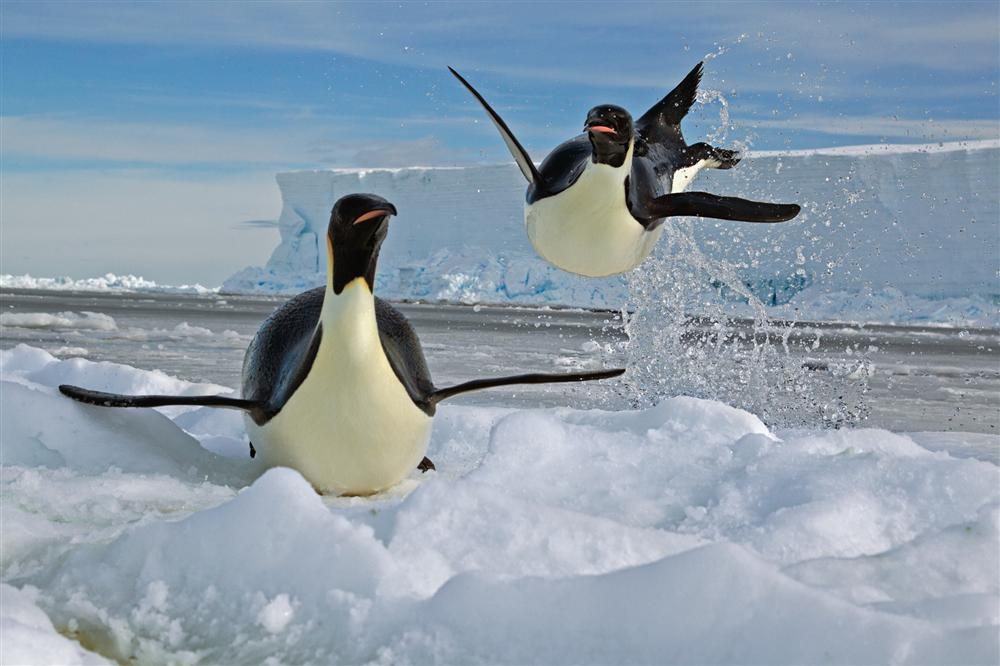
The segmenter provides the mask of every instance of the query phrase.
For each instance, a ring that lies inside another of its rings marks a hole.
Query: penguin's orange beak
[[[617,134],[616,130],[608,126],[602,125],[590,125],[585,128],[591,131],[603,133]]]
[[[363,214],[353,221],[352,225],[355,225],[387,215],[394,215],[396,210],[376,209]]]

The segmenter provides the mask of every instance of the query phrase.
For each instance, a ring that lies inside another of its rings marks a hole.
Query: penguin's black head
[[[634,133],[632,117],[626,109],[614,105],[603,105],[592,108],[588,113],[584,129],[587,134],[592,146],[592,158],[595,163],[605,164],[615,167],[622,166]]]
[[[334,293],[340,294],[345,286],[359,277],[364,277],[370,290],[373,289],[375,270],[381,245],[387,234],[389,216],[397,214],[396,208],[383,198],[372,194],[350,194],[339,199],[332,209],[328,232],[329,270],[332,274]]]

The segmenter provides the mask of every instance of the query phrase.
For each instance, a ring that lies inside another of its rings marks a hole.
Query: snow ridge
[[[57,394],[55,385],[69,380],[104,390],[194,394],[222,389],[116,364],[59,359],[23,344],[0,355],[5,514],[2,607],[5,661],[102,663],[102,658],[143,663],[662,663],[997,663],[1000,469],[995,462],[995,437],[982,457],[957,433],[896,434],[878,430],[769,430],[755,415],[714,401],[679,397],[636,411],[520,410],[444,405],[439,412],[429,452],[438,469],[373,498],[323,498],[293,469],[265,469],[247,457],[240,415],[226,410],[103,410],[74,403]],[[198,444],[232,438],[231,456],[213,454]]]

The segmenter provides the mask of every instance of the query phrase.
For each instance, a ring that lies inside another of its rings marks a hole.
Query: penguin
[[[525,208],[525,221],[529,239],[540,256],[561,269],[588,277],[603,277],[626,272],[638,266],[651,252],[663,231],[663,221],[670,216],[689,216],[762,223],[785,222],[799,214],[799,205],[765,203],[701,192],[682,192],[701,168],[730,169],[740,161],[739,153],[702,143],[686,144],[679,124],[694,102],[704,66],[699,62],[678,86],[634,122],[628,111],[617,105],[596,106],[587,113],[583,133],[559,145],[537,166],[500,116],[465,78],[449,66],[450,71],[485,109],[528,183]]]
[[[369,495],[393,486],[416,468],[433,470],[433,463],[425,457],[436,407],[441,401],[467,392],[505,385],[599,380],[621,375],[625,369],[557,374],[531,374],[474,380],[441,389],[433,384],[417,335],[401,312],[372,293],[380,247],[387,234],[389,218],[398,214],[393,204],[373,194],[351,194],[339,199],[333,207],[326,238],[328,263],[326,285],[301,293],[277,309],[264,321],[246,351],[242,371],[242,399],[225,396],[140,396],[105,393],[68,385],[58,387],[64,395],[84,403],[108,407],[151,407],[167,405],[193,405],[243,410],[252,458],[259,453],[265,466],[287,466],[296,469],[322,494]]]

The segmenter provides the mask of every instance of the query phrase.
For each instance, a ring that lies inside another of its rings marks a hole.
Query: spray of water
[[[871,364],[861,357],[851,364],[814,364],[801,351],[815,351],[820,345],[820,333],[806,334],[795,332],[795,323],[771,321],[766,307],[741,274],[769,249],[747,247],[748,264],[742,265],[706,255],[698,244],[694,226],[707,222],[675,219],[668,221],[658,249],[641,267],[627,275],[631,303],[623,315],[629,341],[627,345],[631,404],[638,407],[652,404],[667,396],[683,394],[718,400],[749,410],[774,426],[839,426],[859,423],[869,412],[864,400]],[[719,104],[719,124],[707,137],[713,144],[721,144],[731,131],[728,99],[718,90],[700,90],[697,104]],[[814,216],[810,224],[828,224],[829,212],[817,209],[804,212],[802,221]],[[824,249],[794,248],[797,258],[809,251],[813,258]],[[753,190],[766,198],[766,183],[756,181]],[[734,316],[733,301],[745,302],[739,317]],[[721,46],[709,59],[724,54],[730,46]],[[740,243],[739,230],[724,235]]]
[[[740,45],[749,37],[749,33],[741,33],[738,37],[731,41],[717,44],[715,51],[705,54],[703,60],[707,62],[724,55],[732,48]]]
[[[638,270],[629,273],[630,307],[623,315],[626,325],[631,402],[634,407],[649,406],[670,395],[686,395],[719,400],[755,413],[767,423],[778,426],[855,425],[867,415],[864,397],[869,366],[862,358],[854,366],[828,365],[816,368],[792,347],[818,346],[819,334],[795,336],[795,323],[774,322],[768,316],[764,306],[727,263],[706,257],[696,245],[690,221],[669,224],[661,241],[662,247]],[[750,304],[753,317],[735,317],[712,285],[722,284]]]
[[[711,143],[722,143],[727,139],[730,128],[730,120],[729,105],[728,101],[721,91],[706,89],[699,89],[696,95],[696,103],[703,105],[714,103],[718,103],[720,107],[719,114],[719,124],[715,129],[708,133],[706,139]]]

